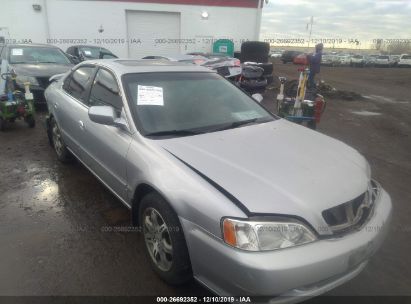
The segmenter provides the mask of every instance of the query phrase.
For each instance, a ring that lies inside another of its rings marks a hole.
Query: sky
[[[261,39],[270,39],[272,43],[281,42],[286,38],[301,39],[297,41],[288,41],[288,43],[297,43],[303,40],[308,43],[309,31],[306,26],[310,21],[310,16],[314,16],[314,23],[312,29],[312,39],[329,39],[325,41],[344,47],[351,44],[359,48],[363,48],[374,42],[374,39],[401,39],[400,43],[411,43],[411,0],[285,0],[269,0],[269,4],[264,6],[262,19],[261,34]],[[386,44],[393,41],[386,40]],[[338,38],[338,40],[328,40]]]

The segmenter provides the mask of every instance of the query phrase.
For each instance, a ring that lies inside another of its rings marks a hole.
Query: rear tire
[[[63,163],[67,163],[71,161],[72,160],[72,156],[68,150],[61,135],[61,133],[57,123],[54,118],[51,118],[50,124],[51,136],[52,144],[57,155],[58,160],[62,162]]]
[[[173,285],[180,285],[186,283],[192,279],[192,270],[187,247],[182,228],[178,218],[174,211],[166,201],[158,193],[152,192],[141,199],[139,210],[139,222],[142,228],[145,246],[145,250],[153,270],[166,282]]]

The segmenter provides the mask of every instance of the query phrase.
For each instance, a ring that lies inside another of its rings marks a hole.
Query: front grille
[[[329,209],[323,211],[322,215],[325,221],[333,232],[334,235],[341,235],[362,227],[369,217],[372,212],[377,194],[378,188],[373,186],[367,191],[352,200]]]

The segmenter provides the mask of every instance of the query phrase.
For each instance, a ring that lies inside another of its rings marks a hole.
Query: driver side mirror
[[[113,107],[109,106],[91,106],[88,111],[88,115],[91,121],[92,121],[99,124],[111,126],[115,126],[121,129],[127,129],[127,124],[124,118],[120,117],[121,118],[117,118],[116,110]]]

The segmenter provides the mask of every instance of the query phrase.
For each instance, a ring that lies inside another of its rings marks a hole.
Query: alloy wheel
[[[62,155],[63,151],[63,145],[60,131],[56,123],[53,125],[52,132],[53,144],[56,152],[59,156]]]
[[[145,242],[149,252],[151,258],[154,263],[159,269],[163,271],[167,271],[171,269],[173,262],[173,248],[169,231],[168,227],[161,215],[156,209],[152,208],[148,208],[144,211],[143,220],[143,231]]]

